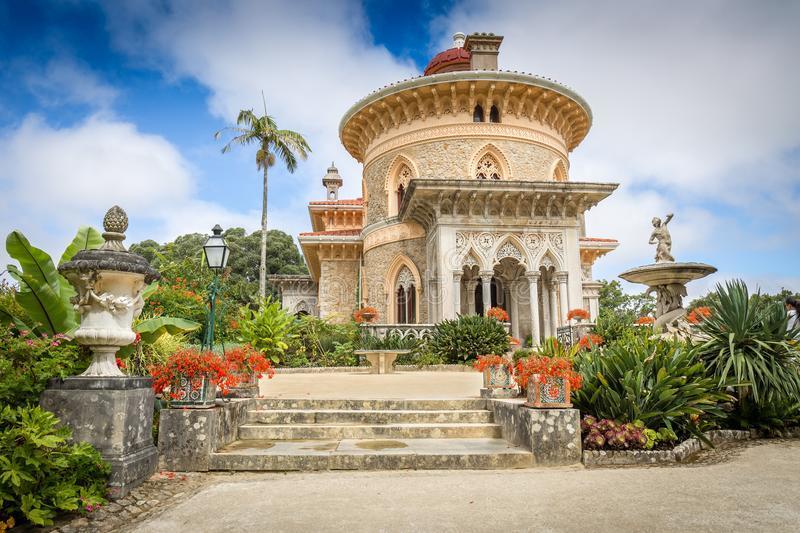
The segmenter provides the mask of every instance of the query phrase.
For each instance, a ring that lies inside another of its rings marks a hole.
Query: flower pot
[[[170,402],[171,407],[202,408],[212,407],[215,405],[216,393],[216,386],[208,376],[197,377],[193,380],[181,375],[178,384],[175,388],[176,395]]]
[[[557,377],[549,376],[544,383],[540,382],[539,375],[533,375],[528,383],[526,407],[543,409],[558,408],[571,408],[570,395],[570,386],[569,381],[561,377]]]
[[[367,312],[366,311],[361,313],[361,316],[364,321],[368,323],[372,321],[372,320],[376,318],[376,314],[375,313]]]
[[[237,376],[239,377],[238,385],[229,389],[228,398],[253,398],[258,397],[259,393],[258,379],[254,373],[249,373],[249,374]]]
[[[492,365],[484,369],[483,374],[483,384],[485,389],[512,389],[516,386],[511,372],[507,365],[501,365]]]

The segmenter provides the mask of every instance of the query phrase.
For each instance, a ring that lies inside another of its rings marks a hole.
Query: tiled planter
[[[568,380],[560,377],[548,377],[545,383],[540,383],[537,375],[532,375],[528,383],[526,407],[545,409],[558,408],[571,408],[572,406],[570,399],[570,385]]]
[[[203,376],[200,380],[199,386],[193,387],[192,380],[185,377],[181,376],[177,387],[178,397],[170,402],[170,407],[206,408],[215,406],[216,392],[216,386],[207,376]]]
[[[256,398],[259,394],[258,379],[255,374],[250,374],[246,376],[242,376],[241,380],[236,387],[231,387],[227,396],[230,398]]]
[[[511,372],[507,365],[493,365],[484,369],[483,374],[483,386],[487,389],[512,389],[516,387],[516,385]]]

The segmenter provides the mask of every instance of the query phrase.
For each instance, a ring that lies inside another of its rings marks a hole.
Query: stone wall
[[[158,450],[159,454],[159,466],[162,470],[181,471],[208,471],[210,455],[238,438],[238,427],[245,422],[248,410],[253,409],[254,399],[242,399],[223,402],[219,401],[215,407],[204,409],[162,409],[160,413]]]
[[[508,139],[488,139],[472,138],[454,139],[450,138],[432,141],[409,146],[385,154],[368,163],[364,171],[367,199],[366,225],[383,220],[387,217],[387,193],[386,189],[387,175],[395,157],[401,155],[409,159],[417,169],[419,179],[472,179],[473,166],[478,155],[489,143],[503,155],[501,163],[507,165],[511,178],[518,180],[552,180],[552,167],[562,157],[552,150],[533,143]]]
[[[336,321],[347,321],[357,306],[357,301],[356,303],[359,261],[321,260],[320,265],[319,300],[318,305],[320,317],[328,317]]]
[[[425,286],[426,274],[426,250],[425,239],[419,238],[384,244],[371,249],[364,253],[364,267],[363,274],[369,305],[373,306],[378,310],[379,316],[378,322],[384,321],[389,315],[387,306],[390,302],[390,295],[393,295],[393,287],[386,287],[386,281],[387,269],[393,262],[398,255],[405,255],[414,263],[421,277],[420,284],[418,288],[419,300],[419,315],[417,319],[417,323],[428,323],[427,291]]]
[[[521,399],[505,400],[488,400],[488,408],[494,412],[495,422],[502,426],[503,437],[511,443],[531,450],[534,456],[534,466],[554,466],[580,464],[581,457],[580,412],[576,409],[533,409],[525,407]]]

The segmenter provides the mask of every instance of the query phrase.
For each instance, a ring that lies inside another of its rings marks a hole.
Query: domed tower
[[[617,245],[615,240],[585,238],[583,213],[613,192],[617,184],[576,182],[569,177],[569,155],[587,135],[593,118],[588,104],[574,91],[545,77],[498,69],[498,57],[503,37],[488,33],[455,34],[453,47],[433,57],[421,77],[390,84],[362,99],[346,112],[340,124],[340,137],[348,152],[363,165],[364,211],[362,297],[378,309],[383,322],[435,322],[461,314],[482,313],[492,306],[501,306],[510,313],[514,336],[538,339],[556,335],[570,308],[586,308],[596,315],[596,285],[591,279],[591,262]]]

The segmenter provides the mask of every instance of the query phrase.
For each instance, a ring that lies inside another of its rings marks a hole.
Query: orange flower
[[[499,307],[491,307],[487,312],[487,317],[492,318],[501,322],[509,322],[509,316],[507,312],[503,308]]]
[[[353,314],[353,318],[356,323],[369,322],[375,321],[378,317],[378,312],[376,308],[369,306],[365,306],[360,309],[356,310]]]
[[[584,309],[577,308],[570,310],[567,314],[567,320],[571,320],[577,318],[588,320],[590,316],[589,312]]]
[[[491,354],[487,355],[478,356],[477,360],[473,364],[473,368],[481,372],[487,368],[493,366],[502,365],[508,367],[510,371],[513,367],[512,362],[505,358],[498,355]]]
[[[642,316],[637,319],[636,324],[641,325],[647,325],[652,324],[656,321],[653,317],[647,316]]]
[[[577,390],[581,388],[582,384],[582,378],[580,374],[573,369],[572,364],[568,359],[553,357],[532,357],[519,361],[515,369],[515,380],[522,388],[526,388],[530,380],[534,376],[536,375],[539,383],[546,383],[548,377],[559,377],[568,381],[572,390]]]
[[[581,338],[579,341],[579,344],[582,349],[591,349],[592,347],[599,346],[605,341],[599,334],[589,333]]]
[[[699,324],[703,320],[711,316],[711,310],[707,307],[703,306],[695,309],[690,312],[687,316],[687,321],[693,324]]]

